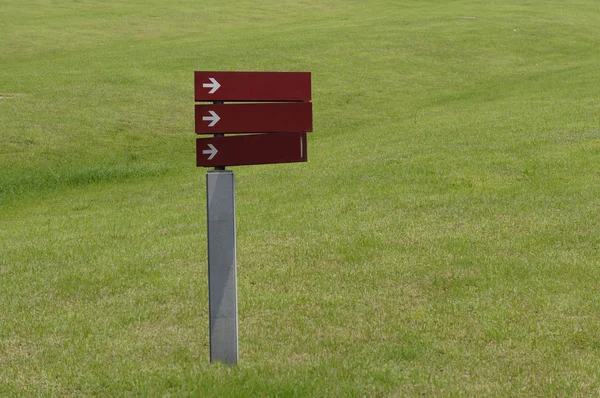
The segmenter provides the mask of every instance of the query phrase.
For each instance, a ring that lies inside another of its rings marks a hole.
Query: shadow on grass
[[[101,183],[122,181],[139,178],[160,176],[169,172],[171,168],[164,164],[136,163],[132,164],[100,165],[77,168],[64,168],[57,172],[48,169],[44,170],[29,170],[25,172],[6,174],[0,177],[0,205],[7,205],[17,200],[33,197],[53,190]]]

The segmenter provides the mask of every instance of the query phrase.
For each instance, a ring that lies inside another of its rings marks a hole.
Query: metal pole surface
[[[238,324],[237,301],[236,252],[235,195],[233,171],[228,170],[212,170],[207,172],[207,221],[208,255],[209,305],[210,329],[210,361],[233,365],[238,362]]]

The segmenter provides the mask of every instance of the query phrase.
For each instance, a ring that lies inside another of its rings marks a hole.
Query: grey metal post
[[[237,300],[236,254],[235,196],[234,181],[234,173],[229,170],[212,170],[207,172],[207,222],[208,256],[209,302],[210,332],[210,361],[233,365],[238,362],[238,323]]]

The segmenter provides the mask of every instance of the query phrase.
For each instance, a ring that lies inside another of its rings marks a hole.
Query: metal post
[[[238,362],[238,325],[237,302],[236,256],[235,201],[234,176],[231,170],[212,170],[207,172],[207,222],[208,256],[209,302],[210,332],[210,361],[233,365]]]

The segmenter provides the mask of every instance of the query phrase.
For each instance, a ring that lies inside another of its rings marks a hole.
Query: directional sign
[[[215,78],[211,77],[209,79],[210,82],[208,83],[203,83],[201,87],[209,89],[208,94],[214,94],[221,86]]]
[[[233,133],[270,133],[293,132],[307,132],[312,131],[312,103],[269,103],[247,104],[224,104],[196,105],[195,112],[195,129],[198,134]]]
[[[209,161],[213,159],[216,155],[218,152],[218,151],[214,146],[214,145],[209,143],[208,145],[207,143],[208,149],[203,149],[202,152],[203,155],[208,155],[207,161],[208,160]]]
[[[196,139],[196,154],[198,167],[215,167],[245,165],[302,162],[307,161],[307,146],[306,133],[283,133],[279,134],[262,134]]]
[[[282,101],[307,102],[311,100],[311,72],[195,72],[195,101]]]
[[[204,121],[208,122],[208,126],[209,128],[213,127],[219,122],[220,118],[216,112],[211,110],[208,110],[209,116],[202,116],[202,121]]]

